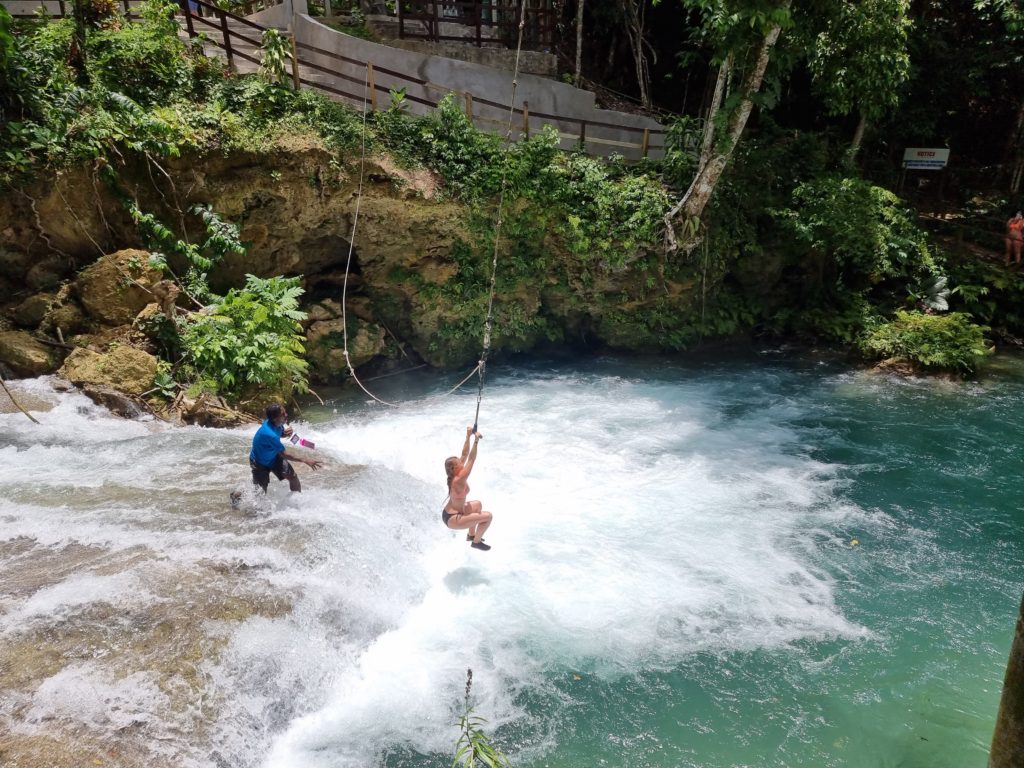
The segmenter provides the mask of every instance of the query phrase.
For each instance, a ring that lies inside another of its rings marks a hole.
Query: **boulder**
[[[55,297],[55,294],[36,294],[24,300],[12,311],[12,318],[16,324],[22,327],[32,329],[39,327],[48,311]]]
[[[127,395],[111,387],[102,385],[87,385],[82,388],[83,393],[95,403],[104,407],[111,412],[124,418],[134,419],[145,414],[147,410]]]
[[[79,300],[89,316],[103,324],[113,326],[129,324],[146,305],[154,301],[151,287],[160,282],[163,276],[148,266],[149,253],[141,250],[125,249],[102,257],[80,273],[75,285]]]
[[[34,290],[47,290],[56,289],[61,282],[73,272],[73,265],[67,258],[56,255],[48,255],[35,261],[25,275],[26,286]]]
[[[59,372],[65,378],[80,387],[92,386],[109,387],[129,395],[139,395],[152,389],[157,369],[157,358],[143,351],[127,345],[119,345],[102,354],[85,348],[75,349],[65,361]]]
[[[343,327],[341,319],[315,322],[308,328],[306,346],[307,358],[316,377],[322,381],[348,375],[348,367],[345,361]],[[358,320],[350,317],[348,331],[349,355],[352,366],[357,368],[385,351],[385,336],[383,328],[376,324]]]
[[[44,345],[26,331],[8,331],[0,333],[0,362],[8,367],[16,376],[31,377],[43,375],[53,371],[59,366],[59,357],[53,348]]]

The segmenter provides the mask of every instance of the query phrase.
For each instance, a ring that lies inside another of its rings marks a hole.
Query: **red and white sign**
[[[949,156],[949,148],[905,148],[902,166],[906,169],[933,170],[940,170],[947,165]]]

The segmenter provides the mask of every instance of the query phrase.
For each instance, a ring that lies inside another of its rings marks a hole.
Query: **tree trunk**
[[[688,191],[666,216],[666,233],[669,249],[691,250],[701,239],[698,229],[692,222],[699,222],[706,206],[733,152],[741,137],[753,108],[753,96],[760,88],[770,57],[771,51],[781,32],[781,27],[777,24],[771,27],[765,35],[758,49],[755,61],[741,87],[741,100],[729,118],[727,136],[713,142],[707,161],[700,166]],[[677,242],[675,234],[675,223],[680,218],[685,222],[683,242]],[[791,2],[787,0],[781,7],[788,7]],[[723,75],[728,79],[728,69]],[[705,127],[713,131],[713,126]]]
[[[1024,763],[1024,599],[1022,599],[1019,617],[1017,623],[1006,672],[998,715],[989,757],[988,768],[1020,768]]]
[[[69,50],[68,63],[76,73],[76,81],[79,85],[87,86],[89,82],[87,66],[86,39],[87,32],[86,27],[84,0],[73,0],[72,9],[74,23],[72,37],[72,43]]]
[[[849,151],[849,160],[852,163],[858,153],[861,146],[866,129],[867,123],[867,118],[865,113],[861,112],[859,121],[853,137]]]
[[[698,164],[698,171],[704,167],[709,161],[714,144],[715,128],[715,122],[724,97],[725,87],[732,65],[733,58],[731,52],[720,66],[712,99],[705,120],[701,152]]]
[[[584,0],[577,0],[576,27],[576,51],[575,66],[574,83],[576,87],[581,87],[582,48],[583,40],[583,30]]]
[[[645,52],[645,4],[648,0],[620,0],[626,19],[625,25],[630,46],[634,59],[634,64],[640,93],[641,103],[645,109],[650,109],[652,105],[650,93],[649,72]]]
[[[1003,154],[1004,162],[1009,162],[1012,157],[1016,154],[1015,150],[1019,145],[1021,138],[1024,133],[1024,101],[1022,101],[1006,143]]]

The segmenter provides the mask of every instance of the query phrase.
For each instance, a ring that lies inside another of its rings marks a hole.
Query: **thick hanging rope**
[[[493,322],[493,308],[495,295],[497,265],[507,180],[508,163],[506,154],[503,158],[502,173],[496,221],[487,314],[485,322],[481,354],[477,365],[453,388],[437,397],[450,395],[463,386],[475,373],[479,376],[476,408],[473,425],[474,433],[477,428],[485,378],[486,361],[490,351]],[[364,393],[377,402],[387,406],[400,407],[399,404],[384,400],[372,393],[359,379],[351,362],[348,347],[347,318],[347,285],[352,259],[363,190],[366,148],[366,130],[369,75],[364,76],[364,90],[362,110],[361,149],[359,178],[344,279],[342,300],[343,342],[343,355],[350,375]],[[507,127],[504,140],[506,150],[511,141],[515,99],[517,88],[526,12],[527,0],[522,0]]]
[[[493,324],[493,308],[495,293],[497,265],[500,243],[501,228],[503,221],[504,202],[507,185],[507,176],[508,164],[507,149],[511,141],[515,99],[517,88],[526,12],[527,0],[521,0],[521,9],[510,99],[508,122],[504,141],[506,152],[502,159],[503,163],[494,239],[494,245],[487,314],[485,322],[481,355],[477,368],[479,372],[478,393],[473,425],[473,432],[477,430],[486,372],[486,361],[489,354]]]

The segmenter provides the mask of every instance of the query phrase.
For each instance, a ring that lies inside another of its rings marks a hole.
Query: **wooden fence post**
[[[367,72],[371,109],[373,111],[377,111],[377,97],[375,83],[374,70],[372,62],[367,62]]]
[[[230,36],[228,25],[227,16],[224,10],[218,8],[218,14],[220,17],[222,34],[223,34],[225,50],[229,67],[233,67],[233,53],[231,45]]]
[[[586,121],[581,119],[580,124],[580,128],[579,143],[581,147],[585,152],[586,146]]]
[[[297,46],[294,31],[289,36],[290,40],[292,60],[292,72],[294,88],[298,92],[301,88],[298,57],[297,54]]]
[[[60,17],[63,18],[66,16],[66,9],[64,0],[59,0],[59,5]]]
[[[523,117],[522,131],[524,138],[529,139],[530,135],[529,118],[529,110],[528,101],[524,100],[522,109]]]
[[[473,121],[473,97],[472,93],[468,91],[464,93],[465,105],[465,111],[467,119],[472,123]]]
[[[187,31],[190,39],[194,39],[196,36],[191,10],[188,0],[180,0],[181,10],[185,17]]]
[[[641,150],[642,148],[642,157],[647,158],[649,149],[650,135],[650,129],[645,128],[643,134]]]

